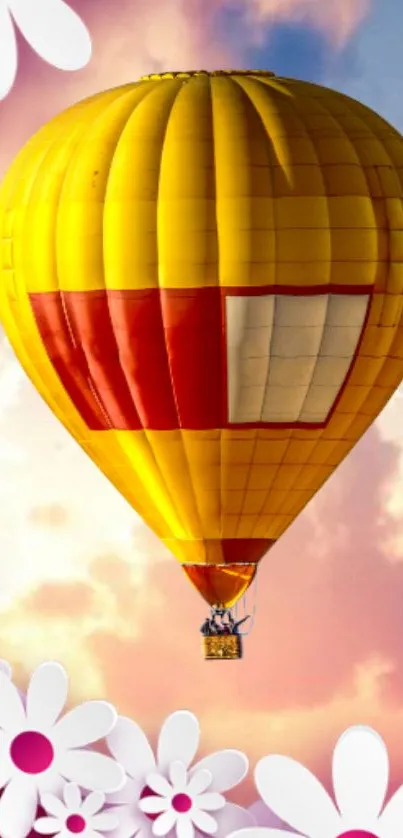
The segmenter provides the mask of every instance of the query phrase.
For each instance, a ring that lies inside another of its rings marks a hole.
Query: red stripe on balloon
[[[160,289],[117,291],[108,290],[34,293],[30,295],[31,305],[45,349],[65,389],[87,426],[92,430],[138,430],[142,429],[171,430],[182,427],[191,430],[222,428],[324,428],[326,423],[254,423],[229,424],[227,409],[227,371],[225,321],[225,298],[227,294],[253,293],[253,289],[206,287],[197,289]],[[294,293],[296,289],[271,286],[258,289],[259,293]],[[315,289],[316,293],[340,293],[340,288],[329,285]],[[345,287],[344,293],[358,293],[358,287]],[[338,397],[340,398],[348,379],[348,375]]]
[[[222,425],[222,387],[221,350],[222,340],[221,297],[219,288],[204,288],[191,291],[174,290],[58,292],[30,294],[30,300],[40,334],[49,357],[65,389],[89,428],[93,430],[109,429],[134,430],[145,428],[157,430],[216,428]]]
[[[82,354],[81,347],[76,342],[68,325],[61,295],[58,293],[30,294],[31,303],[38,329],[49,358],[65,389],[87,426],[94,430],[102,430],[109,425],[102,409],[89,383],[88,372]]]

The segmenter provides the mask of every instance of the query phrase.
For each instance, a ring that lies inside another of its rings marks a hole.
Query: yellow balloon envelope
[[[278,78],[268,72],[164,73],[91,97],[56,117],[30,140],[10,168],[0,192],[1,260],[0,319],[21,363],[48,405],[98,466],[184,566],[188,575],[209,604],[231,606],[251,584],[258,562],[320,488],[379,413],[403,377],[403,138],[371,110],[339,93],[300,81]]]

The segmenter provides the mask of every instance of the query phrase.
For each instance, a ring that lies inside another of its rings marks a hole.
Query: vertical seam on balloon
[[[144,436],[148,446],[150,454],[155,464],[158,475],[159,474],[167,496],[176,512],[177,517],[183,531],[187,532],[186,520],[184,520],[175,498],[172,493],[168,480],[163,467],[160,463],[153,446],[148,436],[148,430],[141,422]],[[172,99],[170,110],[171,113],[178,91],[177,83],[173,80],[175,84],[176,90],[175,94]],[[162,309],[159,296],[158,295],[161,320],[161,326],[163,329],[163,324]],[[156,213],[158,213],[158,191],[159,187],[157,187],[156,208]],[[160,163],[164,142],[164,136],[161,143],[161,150]],[[158,269],[158,240],[157,242],[157,271]],[[162,88],[152,86],[155,92]],[[167,128],[169,116],[165,128],[165,133]],[[158,281],[158,272],[157,274],[157,283]],[[149,95],[153,92],[151,90]],[[163,519],[166,520],[162,514]],[[140,422],[141,419],[139,414]]]
[[[274,292],[273,297],[273,308],[272,325],[268,350],[268,361],[263,392],[261,409],[260,414],[260,422],[264,421],[263,420],[263,415],[266,392],[269,386],[270,372],[274,335],[276,315],[276,310],[278,303],[278,297]]]
[[[346,141],[350,146],[354,152],[359,162],[363,174],[367,183],[368,193],[372,205],[374,204],[369,180],[366,169],[360,154],[353,141],[348,135],[343,127],[327,106],[322,101],[320,103],[321,108],[337,126]],[[388,348],[388,354],[383,356],[383,364],[371,387],[371,390],[377,386],[377,383],[381,377],[393,343],[394,335]],[[367,396],[357,410],[348,426],[347,425],[346,432],[353,425],[356,419],[361,413],[369,396]],[[374,293],[371,294],[367,309],[366,322],[367,323],[373,301]],[[362,330],[361,337],[356,352],[356,357],[364,335],[365,325]],[[373,139],[379,142],[378,138],[370,128],[366,126],[367,130],[371,133]],[[347,384],[353,368],[351,366],[345,379],[345,383]],[[351,110],[343,100],[344,105],[347,113],[351,115]],[[382,292],[383,298],[385,297],[385,292]],[[394,167],[392,161],[390,160],[393,169]]]
[[[32,176],[28,194],[28,202],[26,202],[24,207],[23,226],[26,220],[27,210],[29,206],[29,200],[36,181],[37,174],[49,152],[49,147],[45,147],[39,155],[36,161],[35,172]],[[16,328],[16,322],[14,314],[9,302],[9,297],[7,285],[2,280],[0,292],[5,298],[5,302],[8,312],[8,316]],[[38,327],[31,306],[32,320],[38,341],[40,342],[54,373],[58,378],[57,374],[42,343]],[[19,289],[18,280],[18,274],[15,268],[14,259],[13,261],[13,285],[17,298]],[[24,340],[25,331],[19,334],[24,353],[29,357],[29,349]],[[25,287],[22,290],[22,296],[26,296],[29,304],[29,296]],[[4,193],[5,187],[4,182],[1,184],[2,200]],[[48,396],[50,402],[53,402],[53,398],[50,392]],[[15,229],[13,226],[11,237],[14,239]],[[10,199],[10,189],[6,194],[9,201]],[[56,137],[58,138],[61,132],[61,128]],[[1,230],[1,236],[3,241],[3,235]],[[13,203],[13,209],[15,209],[15,204]],[[27,369],[25,374],[29,375]]]
[[[353,150],[359,162],[361,170],[365,178],[371,203],[373,203],[369,180],[360,155],[353,142],[329,108],[320,100],[317,105],[334,123],[342,134],[345,140]],[[363,339],[370,314],[370,310],[373,301],[371,293],[368,303],[365,320],[362,328],[360,338],[351,364],[344,380],[344,387],[348,384],[354,365],[359,353],[359,349]],[[365,404],[367,399],[365,398],[359,409],[353,415],[353,417],[346,427],[344,433],[345,435],[348,430],[355,422]],[[329,416],[329,423],[335,410],[338,400],[337,398]],[[319,484],[321,488],[331,475],[329,475]],[[320,439],[323,439],[325,428],[321,432]],[[378,376],[371,388],[375,386]],[[324,464],[328,464],[328,457]],[[345,111],[350,112],[347,106]],[[382,372],[384,364],[380,370]],[[343,441],[338,438],[338,442]],[[346,105],[343,99],[344,106]]]
[[[258,513],[260,516],[268,501],[273,490],[273,485],[285,460],[288,451],[294,439],[298,439],[297,434],[299,429],[293,429],[290,434],[287,441],[287,445],[282,455],[281,461],[278,465],[274,474],[270,488],[266,493],[265,498]],[[319,164],[314,143],[304,122],[300,115],[291,104],[291,108],[295,117],[296,117],[310,143],[317,162]],[[292,482],[286,491],[292,491],[301,473],[304,464],[294,463],[295,466],[301,465],[297,468]],[[258,83],[262,84],[266,87],[273,88],[272,80],[268,79],[253,79]],[[271,139],[267,132],[265,124],[258,109],[256,108],[267,136],[270,142]],[[283,515],[282,511],[283,503],[280,503],[275,516]],[[315,441],[315,446],[308,456],[310,457],[319,444],[321,436]],[[273,211],[274,219],[276,218],[275,209],[276,205],[275,201],[276,197],[273,192]],[[244,89],[244,79],[235,79],[240,86]],[[246,88],[245,92],[254,104],[251,95]],[[278,96],[277,88],[274,95]],[[255,525],[253,533],[257,530]],[[277,225],[274,230],[277,232]],[[324,433],[322,429],[321,435]],[[274,242],[277,243],[277,238]]]
[[[53,246],[55,265],[55,278],[57,285],[57,292],[60,302],[65,324],[65,328],[71,344],[73,348],[77,348],[77,344],[75,340],[71,324],[60,285],[57,254],[57,234],[58,216],[60,205],[60,201],[64,186],[67,173],[69,166],[68,162],[59,183],[58,196],[56,210],[55,237],[52,242]],[[100,402],[92,381],[84,353],[81,353],[85,366],[83,371],[90,391],[107,425],[110,425],[110,420],[104,405]],[[75,149],[77,150],[83,140],[88,129],[87,123],[85,129],[78,134],[77,142]],[[48,149],[48,154],[57,144],[57,137]],[[60,383],[61,387],[64,387],[57,372]],[[67,397],[72,401],[71,397],[66,393]]]
[[[103,277],[104,287],[111,331],[116,348],[120,368],[123,379],[126,385],[126,390],[143,431],[146,433],[146,429],[143,424],[137,405],[136,400],[132,393],[125,368],[121,358],[120,344],[115,334],[114,326],[114,322],[111,310],[109,289],[106,280],[106,272],[104,246],[102,246]],[[105,185],[104,200],[104,206],[102,218],[102,230],[104,233],[104,228],[105,206],[107,202],[107,195],[111,169],[113,165],[116,152],[123,134],[135,112],[158,88],[158,82],[152,83],[148,86],[149,82],[144,82],[142,86],[144,95],[139,100],[134,102],[133,107],[124,122],[115,141],[114,148],[110,158],[107,177]],[[147,440],[151,450],[151,446],[148,439]],[[140,85],[136,88],[140,89]]]
[[[135,100],[132,107],[130,104],[130,110],[127,116],[122,118],[122,124],[117,137],[115,136],[113,140],[113,150],[111,151],[106,173],[105,187],[102,198],[102,215],[101,222],[102,240],[101,247],[102,269],[103,291],[105,295],[106,308],[110,327],[110,332],[116,352],[117,357],[120,361],[119,347],[115,336],[113,320],[111,315],[110,302],[106,280],[106,275],[104,254],[103,239],[105,204],[108,186],[108,182],[112,163],[120,137],[126,126],[133,112],[139,103]],[[119,103],[123,104],[126,98],[130,101],[134,98],[139,88],[135,86],[129,86],[129,89],[123,92],[119,97],[104,108],[97,118],[91,125],[90,132],[97,122],[107,120],[108,112]],[[122,378],[126,385],[126,397],[128,396],[133,405],[135,413],[138,414],[123,368],[120,363]],[[112,430],[115,438],[120,440],[116,433],[116,429],[109,416],[109,428]],[[92,389],[97,398],[100,405],[104,403],[95,386]],[[139,101],[143,101],[152,90],[145,89],[143,98]],[[85,357],[86,353],[82,350]]]
[[[310,131],[303,117],[293,108],[294,113],[297,117],[303,129],[306,138],[309,142],[312,153],[315,159],[323,190],[324,197],[326,202],[326,217],[329,233],[329,244],[330,250],[329,259],[330,265],[332,262],[332,239],[330,225],[330,219],[328,197],[319,158],[317,152],[315,140]],[[294,479],[289,487],[289,491],[292,491],[297,483],[304,466],[309,464],[316,465],[316,474],[320,466],[319,464],[309,463],[320,446],[327,425],[321,429],[320,433],[311,451],[307,454],[307,458],[295,475]],[[326,322],[325,316],[321,341],[312,376],[313,377],[318,361],[320,353],[320,347],[323,341]],[[328,309],[330,297],[328,293],[326,303],[326,313]],[[292,440],[298,439],[297,435],[297,431],[292,433]],[[313,98],[311,95],[304,97],[309,100]],[[327,420],[330,421],[331,415],[331,411],[328,415]],[[284,505],[280,503],[279,513]],[[315,103],[319,107],[317,100],[315,99]],[[306,393],[304,405],[307,397]],[[301,411],[303,410],[303,405]]]
[[[254,82],[256,82],[256,90],[262,82],[259,78],[254,78],[251,85],[248,84],[248,80],[235,77],[232,80],[241,90],[244,97],[253,113],[257,118],[262,128],[265,137],[272,148],[274,155],[275,152],[271,138],[267,131],[266,126],[258,107],[252,95],[251,88]],[[247,474],[247,478],[245,488],[243,492],[242,505],[237,530],[238,532],[248,490],[248,485],[254,464],[254,460],[259,438],[259,430],[257,428]],[[255,514],[261,516],[271,491],[272,491],[272,486],[280,469],[292,437],[290,432],[287,447],[283,453],[282,459],[275,471],[270,489],[266,491],[265,497],[258,510]],[[271,166],[269,168],[272,190],[273,209],[274,227],[274,246],[275,250],[274,257],[274,261],[276,259],[277,249],[277,230],[275,206],[274,184]],[[274,326],[274,309],[273,312],[273,326],[270,338],[270,351],[273,338]],[[258,522],[253,527],[250,537],[253,538]],[[270,364],[269,360],[267,375],[267,381],[268,379]],[[276,300],[274,283],[274,305]],[[265,87],[271,87],[268,83]]]
[[[82,346],[77,344],[74,338],[74,333],[64,297],[65,292],[61,289],[57,255],[57,237],[58,219],[56,219],[56,246],[55,250],[56,264],[56,277],[58,285],[58,289],[67,328],[71,341],[73,338],[73,344],[79,349],[80,355],[85,366],[87,383],[93,396],[101,411],[109,430],[114,430],[114,426],[108,411],[92,377],[89,366],[87,354]],[[96,123],[105,119],[105,116],[109,110],[117,106],[123,100],[133,98],[133,93],[136,87],[132,87],[117,96],[102,109],[95,119],[90,122],[81,136],[80,140],[75,149],[75,154],[70,159],[64,171],[63,177],[61,180],[61,185],[57,207],[57,216],[59,215],[61,203],[65,186],[66,180],[69,174],[72,164],[76,164],[80,157],[81,150],[86,144],[88,134],[91,134]],[[103,278],[104,292],[106,292],[104,263],[102,251]],[[103,229],[103,216],[102,214],[101,228]]]
[[[211,112],[212,132],[212,148],[214,167],[215,211],[215,220],[217,251],[217,267],[216,280],[220,302],[221,320],[221,327],[222,333],[220,343],[221,381],[223,392],[221,403],[221,426],[219,430],[219,485],[220,507],[220,532],[221,540],[224,536],[224,520],[225,508],[223,471],[223,424],[227,425],[228,415],[228,399],[225,390],[228,385],[228,371],[226,367],[228,363],[228,355],[224,357],[223,348],[223,337],[225,337],[226,327],[226,297],[222,294],[221,277],[221,260],[220,233],[217,208],[218,192],[217,159],[215,137],[215,116],[214,93],[215,78],[210,76],[209,83]]]
[[[77,346],[67,308],[65,302],[64,294],[60,287],[59,276],[58,272],[56,272],[57,276],[57,280],[59,287],[59,295],[66,325],[72,345],[79,351],[84,361],[87,374],[87,382],[94,399],[98,405],[100,411],[104,418],[106,424],[107,424],[111,430],[113,427],[110,417],[95,387],[90,373],[86,356],[83,350]]]
[[[156,238],[157,260],[157,280],[159,292],[158,299],[161,319],[161,323],[164,335],[164,344],[174,403],[177,416],[178,427],[175,431],[178,435],[181,442],[183,461],[187,471],[189,483],[192,492],[194,509],[198,520],[200,535],[203,537],[202,519],[198,505],[190,468],[184,439],[182,431],[181,421],[178,400],[175,386],[175,382],[170,360],[170,355],[166,340],[166,333],[163,307],[161,297],[162,290],[160,280],[159,257],[159,203],[161,183],[161,176],[165,142],[168,129],[176,101],[182,90],[183,84],[181,83],[177,88],[174,96],[166,123],[161,145],[161,151],[159,159],[159,165],[156,204],[156,229],[157,233]],[[171,495],[168,482],[162,472],[154,453],[153,454],[170,498],[175,506],[175,501]],[[184,531],[188,533],[188,525],[186,519],[183,519],[183,514],[178,513]]]
[[[57,292],[66,326],[66,330],[72,346],[76,345],[75,341],[72,337],[71,325],[67,313],[63,296],[58,282],[57,261],[57,251],[54,245],[56,269],[55,275],[58,286]],[[79,410],[61,381],[60,377],[53,364],[52,360],[49,357],[49,362],[57,379],[65,397],[73,406],[78,413],[85,427],[88,427]],[[84,125],[79,123],[80,130],[74,129],[71,135],[77,134],[77,140],[73,146],[77,148],[85,135],[88,125],[88,120],[83,121]],[[58,146],[59,139],[63,132],[61,127],[48,148],[46,148],[46,152],[42,159],[45,159],[48,153]],[[63,188],[64,180],[64,174],[60,180],[58,190],[56,213],[57,214],[60,202],[60,195]],[[92,103],[101,100],[104,94],[100,93],[92,97],[83,104],[83,108],[88,102]],[[67,421],[63,418],[62,422],[69,427],[76,428],[76,420],[69,417]],[[101,414],[105,415],[103,409],[99,404],[96,394],[90,386],[89,391],[94,395],[94,402],[100,410]],[[86,444],[82,443],[85,450],[86,450]],[[116,95],[112,100],[116,102]],[[58,410],[54,412],[59,416]],[[56,241],[52,238],[52,244]],[[75,433],[83,433],[76,430]],[[52,401],[51,395],[50,400]]]
[[[176,512],[177,518],[183,530],[185,530],[181,516],[176,508],[175,500],[172,496],[170,491],[169,484],[158,461],[153,448],[147,434],[147,430],[142,424],[140,415],[138,413],[136,405],[131,393],[124,368],[121,367],[123,376],[132,402],[142,426],[142,431],[143,437],[147,444],[149,453],[155,465],[157,474],[159,474],[167,496]],[[108,174],[109,177],[110,170],[119,140],[133,113],[138,106],[155,91],[160,89],[158,82],[149,86],[146,82],[144,86],[144,95],[139,101],[134,103],[132,111],[128,116],[119,134],[110,163]],[[106,276],[104,258],[104,252],[102,252],[104,289],[106,295],[113,336],[117,347],[118,356],[120,360],[119,346],[114,335],[113,324],[110,308],[110,304],[106,282]],[[124,453],[121,436],[119,433],[114,433],[115,440]],[[166,517],[159,511],[160,516],[166,525],[167,522]],[[106,195],[108,184],[108,177],[107,179],[105,189],[104,201]],[[102,219],[102,230],[104,227],[104,223]],[[131,462],[133,468],[135,463]],[[149,491],[146,490],[149,497]]]
[[[128,89],[126,88],[122,94],[111,102],[103,111],[99,114],[97,118],[104,118],[106,112],[109,108],[114,106],[120,100],[127,98],[134,98],[133,93],[137,89],[131,85]],[[110,317],[109,300],[106,285],[104,257],[103,250],[102,251],[103,275],[103,291],[106,297],[106,301],[108,306],[109,317]],[[121,437],[119,433],[116,433],[116,430],[109,421],[109,428],[112,430],[114,438],[118,446],[122,449],[121,441]],[[144,98],[148,95],[155,89],[155,85],[151,85],[149,89],[144,89]],[[129,118],[130,120],[130,113],[124,123],[126,125]],[[106,193],[107,185],[107,181],[106,179],[104,198]],[[89,130],[92,130],[93,124],[92,122]],[[102,215],[102,232],[103,230],[103,217]],[[136,107],[137,102],[135,102],[133,107]],[[164,517],[160,516],[164,522],[165,521]],[[133,504],[134,508],[136,508],[135,502]],[[151,453],[153,457],[153,453],[151,449]],[[113,329],[111,325],[112,332],[113,334]]]
[[[315,140],[304,120],[298,114],[306,136],[310,143],[311,149],[316,161],[326,203],[326,218],[329,234],[330,257],[329,255],[330,266],[332,263],[332,233],[330,225],[329,198],[326,189],[319,158],[316,149]],[[324,339],[329,308],[330,298],[330,293],[328,293],[326,299],[326,311],[323,323],[322,334],[310,382],[306,392],[304,400],[301,407],[300,414],[303,413],[304,408],[320,357],[320,352]],[[320,436],[309,455],[309,459],[318,447],[323,435],[323,428]],[[331,417],[331,409],[326,418],[327,422]],[[308,101],[312,99],[311,95],[306,97]],[[346,376],[343,380],[344,383]]]
[[[322,332],[316,356],[316,359],[312,371],[311,377],[308,385],[306,391],[303,402],[300,409],[300,417],[304,410],[305,406],[312,384],[313,379],[318,366],[318,363],[321,356],[321,351],[324,341],[329,310],[330,300],[331,296],[329,292],[326,296],[325,307],[325,314],[324,319],[322,325]],[[345,379],[344,377],[343,382],[344,384]]]
[[[262,126],[264,135],[274,151],[272,140],[268,133],[263,119],[250,91],[248,91],[248,83],[244,84],[245,80],[234,76],[233,80],[240,88],[246,100]],[[246,483],[243,493],[242,503],[240,515],[241,519],[248,490],[248,486],[252,471],[259,437],[259,429],[257,429],[254,441],[251,458],[248,469]],[[271,167],[269,167],[270,177],[272,188],[273,214],[274,222],[274,264],[276,264],[277,244],[277,231],[275,207],[274,182],[272,175]],[[270,372],[270,362],[274,328],[276,298],[275,293],[275,283],[274,286],[274,292],[272,329],[270,337],[269,356],[263,399],[265,394]],[[262,514],[266,501],[271,490],[265,493],[265,497],[257,513],[258,517]],[[273,483],[280,469],[281,464],[280,462],[273,477]],[[256,524],[252,529],[251,538],[256,529]],[[257,77],[253,80],[259,84]],[[239,519],[238,530],[241,521]]]
[[[251,469],[251,460],[253,463],[253,458],[256,445],[258,431],[256,428],[254,432],[255,436],[251,459],[247,465],[247,474],[245,487],[242,491],[242,503],[239,511],[236,515],[236,524],[235,537],[237,539],[242,517],[242,512],[247,490],[247,484]],[[230,76],[226,82],[227,84],[236,88],[240,89],[245,101],[246,101],[248,106],[254,110],[253,106],[249,99],[245,94],[241,86],[237,82],[235,77]],[[225,394],[225,400],[227,411],[227,413],[225,418],[227,423],[229,416],[229,412],[228,393]],[[227,368],[226,377],[226,387],[228,391],[228,370]],[[226,362],[228,365],[228,351],[226,354]],[[249,169],[250,167],[250,157],[249,159]],[[225,319],[225,327],[226,325],[226,317]],[[221,471],[220,473],[220,480],[221,478]]]

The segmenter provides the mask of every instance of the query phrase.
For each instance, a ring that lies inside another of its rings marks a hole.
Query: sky
[[[397,749],[403,730],[403,394],[395,395],[373,427],[263,562],[257,585],[255,627],[246,642],[245,658],[238,662],[206,663],[201,659],[198,629],[206,610],[172,558],[53,417],[22,372],[4,336],[0,336],[0,656],[9,660],[22,687],[33,667],[49,657],[63,662],[71,677],[71,700],[99,697],[113,701],[119,712],[136,718],[153,740],[166,714],[182,707],[195,711],[201,722],[203,752],[231,746],[246,750],[253,764],[265,753],[285,753],[303,761],[328,783],[331,751],[340,733],[352,723],[371,724],[383,735],[391,752],[392,786],[403,773],[402,758]],[[87,24],[93,39],[94,57],[86,69],[67,75],[44,64],[19,38],[20,68],[15,88],[0,105],[0,171],[1,175],[24,142],[48,119],[78,99],[153,71],[223,67],[263,67],[337,88],[373,107],[403,131],[401,40],[403,4],[397,0],[139,0],[69,0]],[[233,799],[250,803],[257,794],[245,782]]]

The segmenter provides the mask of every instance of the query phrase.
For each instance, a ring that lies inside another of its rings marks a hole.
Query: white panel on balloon
[[[228,385],[228,421],[233,424],[252,423],[321,423],[326,420],[344,383],[359,342],[365,320],[369,299],[367,294],[354,295],[342,294],[312,294],[308,296],[291,295],[227,296],[226,301],[226,322]]]

